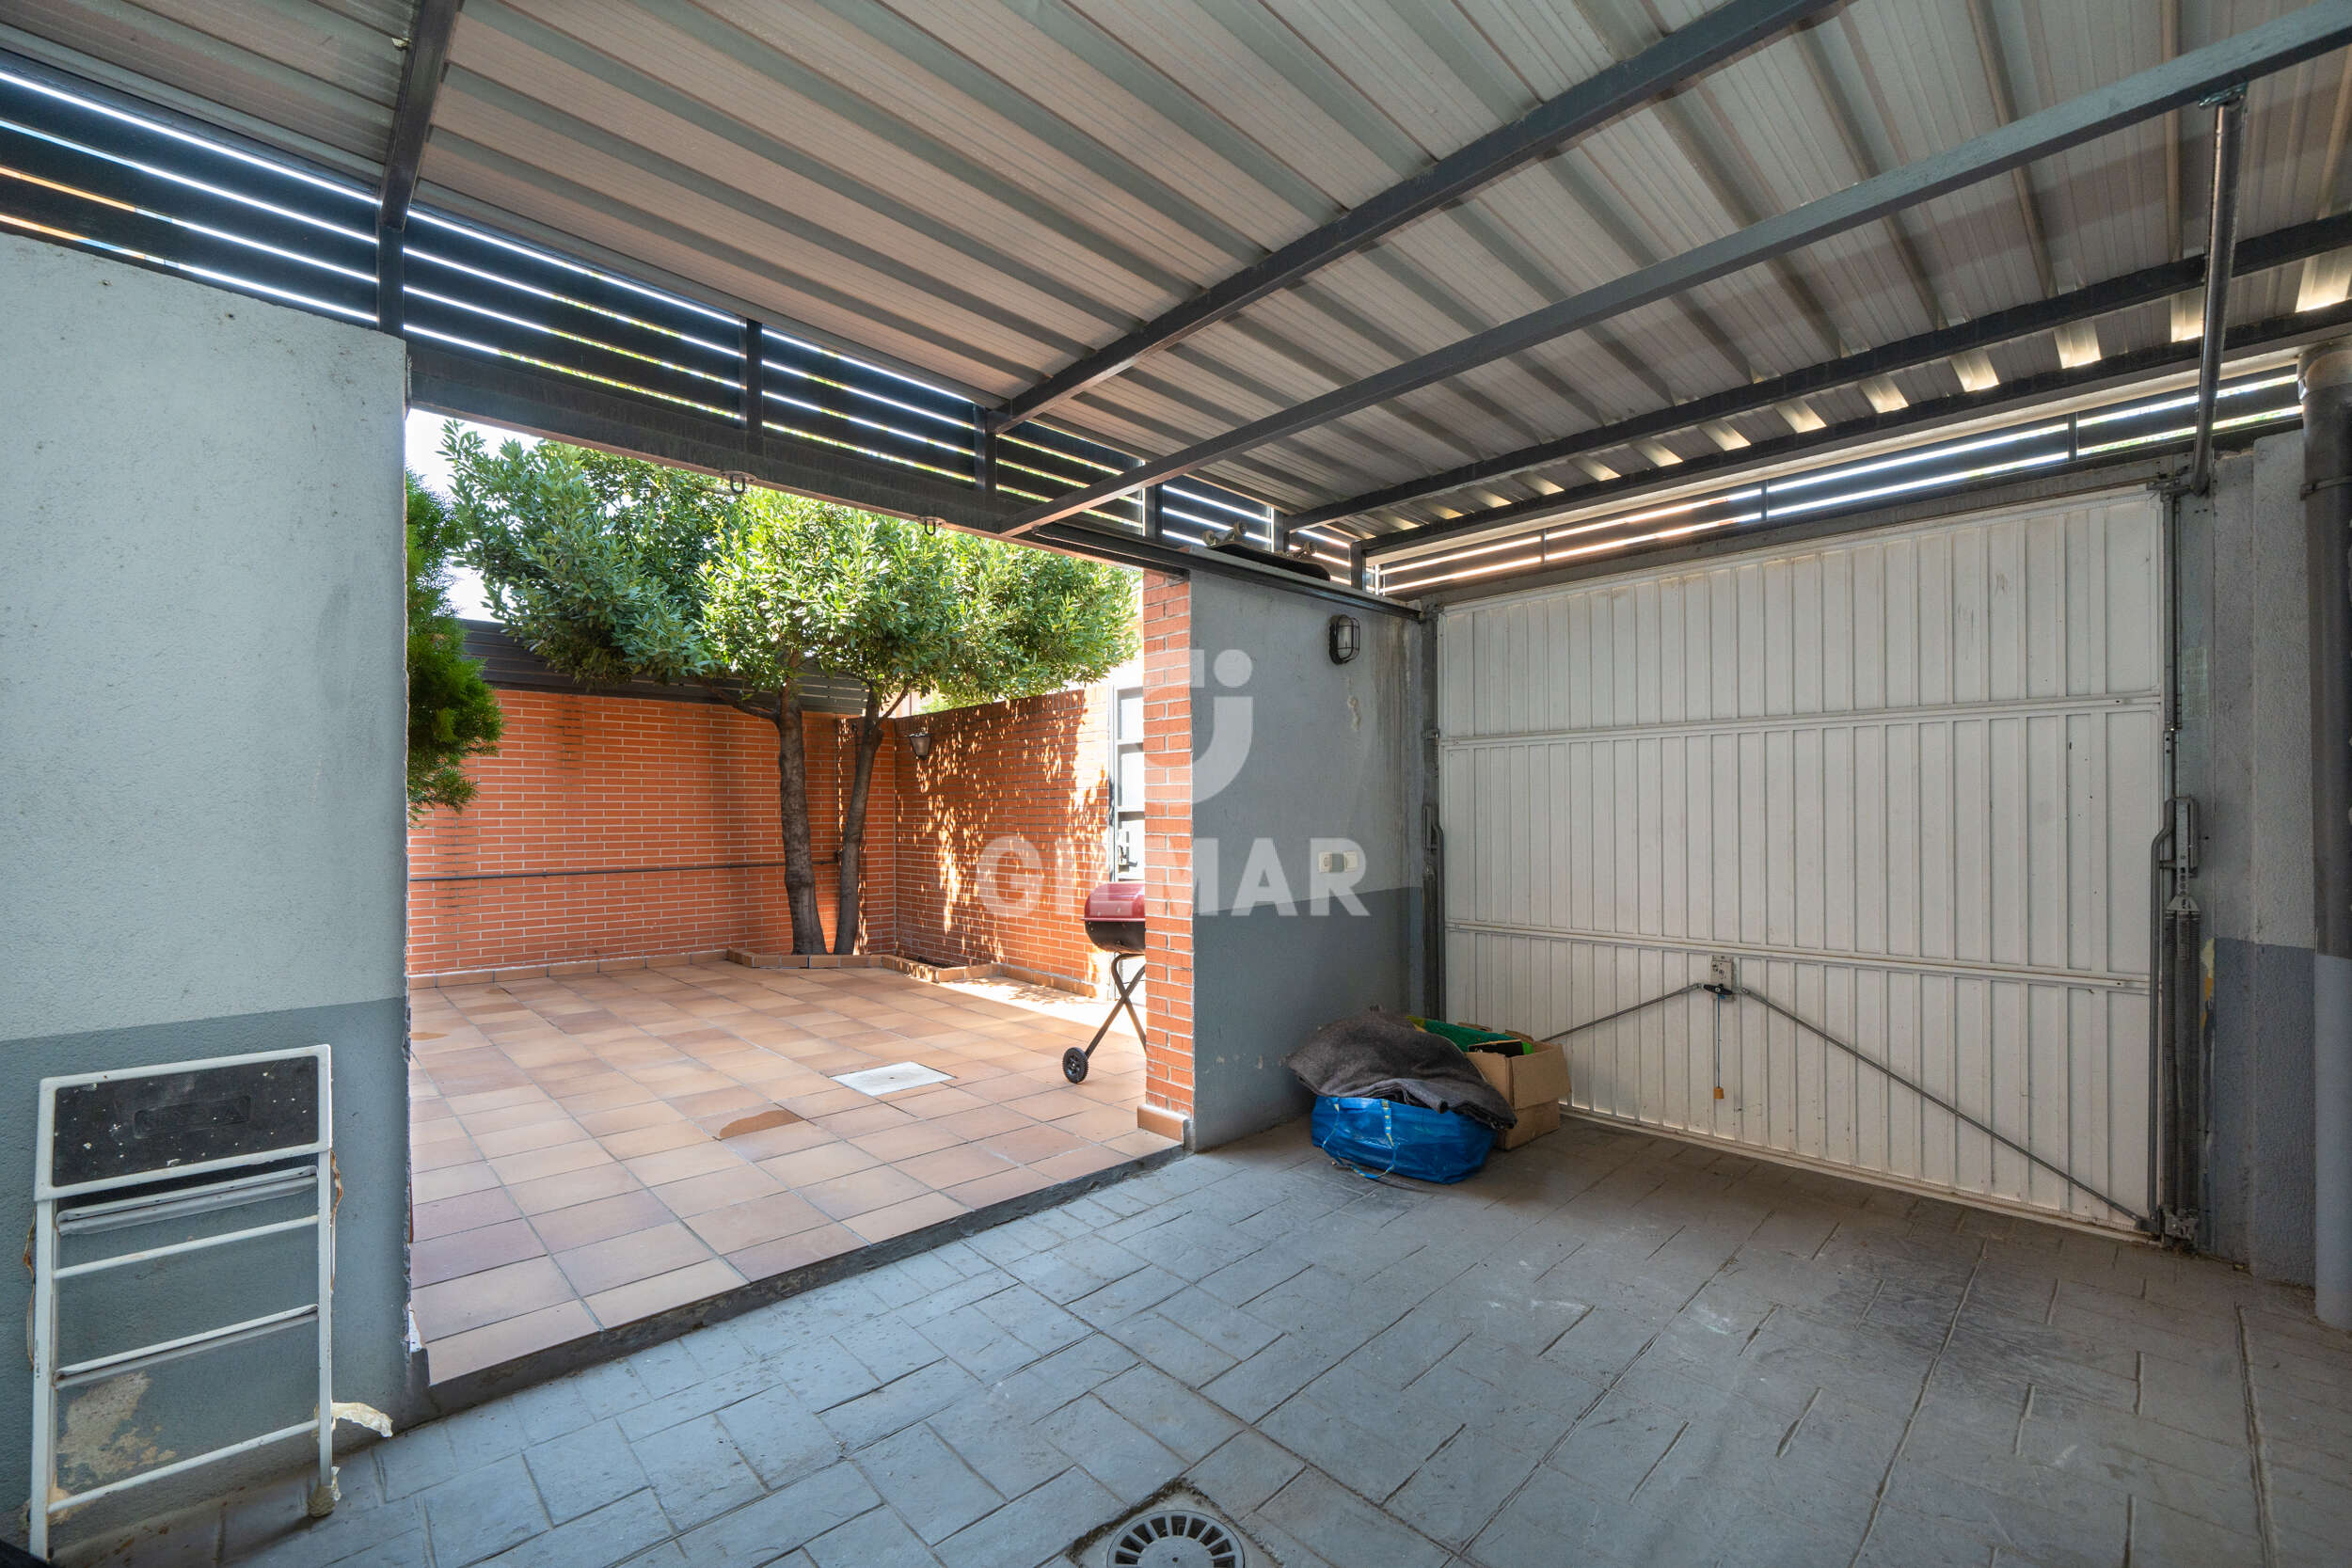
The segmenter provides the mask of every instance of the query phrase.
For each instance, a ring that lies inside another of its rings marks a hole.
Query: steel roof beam
[[[2094,284],[2047,300],[2039,300],[1768,379],[1291,515],[1295,531],[1425,499],[1717,420],[1765,411],[1786,401],[1842,387],[2172,296],[2201,285],[2206,259],[2201,254]],[[2238,244],[2233,272],[2242,275],[2281,266],[2352,245],[2352,214],[2280,229]],[[1427,525],[1380,538],[1408,540],[1425,536]]]
[[[448,52],[462,0],[419,0],[405,48],[402,77],[379,188],[379,224],[396,232],[404,229],[416,187],[436,102],[448,59]]]
[[[397,334],[403,330],[405,290],[405,231],[437,97],[448,61],[449,47],[462,0],[418,0],[405,48],[402,75],[379,183],[376,231],[377,325],[382,331]]]
[[[2303,9],[2009,124],[1935,155],[1869,180],[1352,384],[1071,493],[1024,515],[1008,531],[1020,534],[1120,496],[1406,394],[2005,172],[2352,42],[2352,0],[2320,0]]]
[[[1102,350],[1087,356],[1011,401],[1003,411],[1010,424],[1033,418],[1129,367],[1433,211],[1469,196],[1482,186],[1802,20],[1843,0],[1731,0],[1629,60],[1622,61],[1216,283]]]
[[[2050,372],[1976,393],[1964,392],[1884,414],[1867,415],[1814,432],[1786,436],[1739,451],[1700,457],[1674,468],[1655,470],[1563,494],[1540,497],[1423,528],[1356,542],[1368,558],[1576,512],[1696,485],[1711,477],[1729,480],[1759,466],[1807,457],[1821,457],[1941,425],[2011,412],[2029,417],[2036,405],[2118,389],[2197,366],[2201,351],[2198,343],[2163,341],[2084,365]],[[2226,334],[2226,352],[2241,356],[2280,351],[2340,335],[2352,325],[2352,303],[2239,325]]]

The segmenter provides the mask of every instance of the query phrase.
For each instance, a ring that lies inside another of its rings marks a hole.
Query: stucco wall
[[[2302,438],[2299,431],[2271,437],[2218,466],[2211,508],[2185,503],[2182,520],[2183,790],[2199,796],[2203,807],[2202,866],[2191,888],[2203,911],[2211,979],[2212,1128],[2207,1189],[2210,1245],[2264,1277],[2307,1283],[2312,1275],[2313,1170],[2312,983],[2313,927],[2311,800],[2311,738]]]
[[[0,855],[10,895],[0,902],[0,1227],[21,1235],[29,1224],[36,1081],[44,1075],[327,1041],[334,1046],[338,1153],[343,1190],[336,1320],[337,1395],[399,1411],[405,1403],[406,1146],[402,981],[405,702],[401,504],[402,345],[373,332],[32,241],[0,236]],[[183,1453],[301,1417],[307,1335],[287,1334],[266,1356],[202,1380],[162,1373],[108,1430],[119,1441],[75,1450],[84,1486],[119,1471],[143,1449]],[[162,1337],[151,1303],[225,1323],[284,1304],[271,1267],[216,1275],[192,1290],[164,1263],[87,1307],[85,1323],[115,1348]],[[0,1495],[24,1495],[28,1388],[21,1370],[1,1382]],[[226,1480],[217,1473],[130,1495],[140,1513]],[[0,1321],[22,1322],[27,1281],[12,1269],[0,1286]]]
[[[1337,603],[1202,573],[1190,581],[1191,642],[1200,665],[1192,694],[1194,922],[1194,1106],[1196,1142],[1208,1148],[1303,1113],[1311,1103],[1281,1061],[1318,1024],[1372,1005],[1403,1008],[1420,964],[1407,941],[1421,874],[1406,828],[1418,752],[1412,744],[1420,626],[1397,614],[1359,610],[1362,651],[1347,665],[1330,662],[1326,631]],[[1355,903],[1327,893],[1318,911],[1314,895],[1318,848],[1338,852],[1343,842],[1361,853],[1360,874],[1346,871]],[[1238,755],[1224,787],[1225,766],[1215,759]],[[1246,750],[1234,737],[1247,725]]]

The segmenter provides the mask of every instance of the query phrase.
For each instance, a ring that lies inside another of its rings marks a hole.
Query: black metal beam
[[[2198,366],[2202,344],[2165,342],[2085,365],[2012,382],[1978,393],[1964,393],[1700,458],[1668,468],[1521,501],[1417,529],[1357,541],[1353,547],[1373,558],[1413,547],[1682,488],[1711,476],[1729,478],[1746,470],[1806,456],[1829,456],[1842,451],[1930,428],[2123,388]],[[2281,351],[2352,330],[2352,301],[2336,306],[2241,325],[2227,333],[2226,352],[2240,355]]]
[[[375,227],[377,245],[377,325],[381,331],[396,335],[404,332],[405,230],[456,19],[464,0],[418,0],[404,55],[401,82],[384,158]]]
[[[1841,0],[1730,0],[1629,60],[1617,63],[1218,282],[1103,349],[1092,352],[1012,400],[1002,411],[1009,426],[1026,420],[1254,303],[1550,151]]]
[[[462,0],[419,0],[405,54],[400,87],[379,189],[379,225],[396,231],[405,230],[409,204],[413,197],[436,101],[447,63],[449,47]]]
[[[1056,499],[1025,514],[1009,531],[1019,533],[1078,514],[1145,484],[1164,481],[1403,395],[1836,235],[1899,211],[2087,142],[2258,76],[2280,71],[2352,42],[2352,0],[2321,0],[2300,10],[2018,120],[1947,150],[1852,186],[1344,387]]]
[[[2204,293],[2198,395],[2196,445],[2187,489],[2192,494],[2204,494],[2211,478],[2213,428],[2231,282],[2233,275],[2245,95],[2239,87],[2215,100],[2214,163],[2206,254],[2212,261]]]
[[[998,535],[1017,508],[968,485],[833,446],[630,397],[530,368],[420,341],[409,344],[409,405],[413,408],[719,475],[743,473],[755,483],[891,515],[934,518],[946,527]],[[1034,531],[1024,542],[1065,553],[1180,574],[1202,572],[1408,616],[1412,608],[1233,557],[1176,546],[1074,520]]]
[[[2166,263],[1757,382],[1296,513],[1291,520],[1295,530],[1406,503],[1718,420],[1769,409],[1783,403],[2170,297],[2202,284],[2206,259],[2201,255]],[[2237,244],[2233,272],[2241,277],[2352,245],[2352,213],[2286,228]],[[1369,541],[1375,554],[1423,534],[1425,528],[1413,528]]]

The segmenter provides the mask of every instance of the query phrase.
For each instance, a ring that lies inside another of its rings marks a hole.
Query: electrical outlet
[[[1731,989],[1737,986],[1737,961],[1734,957],[1726,955],[1715,955],[1710,957],[1709,985],[1717,988]]]

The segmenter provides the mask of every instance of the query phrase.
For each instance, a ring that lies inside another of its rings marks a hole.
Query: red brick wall
[[[419,974],[745,948],[788,951],[790,932],[780,865],[772,725],[722,705],[503,689],[506,729],[500,754],[471,764],[480,793],[463,815],[437,811],[411,828],[408,970]],[[867,822],[862,950],[953,962],[1001,961],[1059,974],[1101,978],[1107,961],[1085,941],[1079,900],[1105,874],[1109,748],[1106,694],[1095,689],[895,721],[878,759]],[[1185,1117],[1192,1111],[1191,838],[1188,588],[1183,578],[1144,574],[1148,1101]],[[841,800],[853,761],[853,722],[826,717],[806,721],[811,825],[827,936],[833,929]],[[980,859],[991,840],[1017,835],[1038,848],[1044,875],[1002,855],[993,868],[999,894],[1035,902],[1025,914],[990,911],[979,895]],[[915,764],[903,736],[917,722],[933,734],[932,756]]]
[[[500,753],[469,765],[480,792],[463,814],[436,811],[410,828],[409,973],[531,966],[601,958],[658,957],[735,946],[787,951],[791,928],[782,883],[773,725],[723,705],[508,689],[499,693],[506,722]],[[840,802],[852,757],[845,721],[815,717],[804,722],[819,903],[831,937]],[[864,928],[886,938],[896,915],[890,826],[896,759],[887,749],[878,762],[867,834]]]
[[[1193,1107],[1191,797],[1192,741],[1188,582],[1181,578],[1146,571],[1143,582],[1143,649],[1145,710],[1147,952],[1146,964],[1146,1102],[1189,1117]]]
[[[1107,875],[1109,695],[1101,687],[1016,702],[984,705],[894,721],[892,747],[901,759],[896,802],[898,862],[896,951],[904,956],[949,964],[1004,962],[1069,977],[1104,979],[1107,961],[1086,939],[1080,913],[1085,893]],[[930,731],[932,753],[919,764],[904,747],[903,734],[918,725]]]

